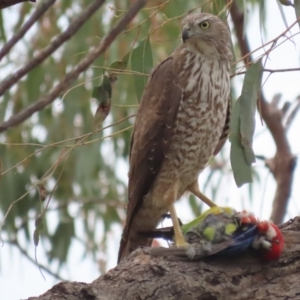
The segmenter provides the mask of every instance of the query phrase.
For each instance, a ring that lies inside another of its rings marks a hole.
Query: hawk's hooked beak
[[[189,35],[189,29],[185,28],[184,30],[183,28],[182,35],[182,39],[184,43],[190,36]]]

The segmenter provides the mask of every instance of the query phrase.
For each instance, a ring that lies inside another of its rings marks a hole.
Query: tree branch
[[[3,47],[0,51],[0,62],[2,59],[10,50],[26,33],[37,20],[43,15],[56,0],[47,0],[49,1],[42,2],[41,6],[38,7],[31,16],[20,29],[13,36]]]
[[[90,17],[96,12],[99,7],[101,7],[105,0],[96,0],[91,4],[70,24],[66,30],[55,38],[49,45],[49,46],[44,49],[40,52],[31,60],[26,64],[10,76],[0,84],[0,97],[10,88],[15,84],[25,75],[32,69],[43,62],[43,61],[55,51],[64,43],[73,36]]]
[[[273,205],[272,213],[270,218],[277,224],[281,223],[285,214],[291,191],[293,179],[293,171],[296,164],[296,160],[294,156],[291,152],[285,129],[282,123],[282,112],[277,106],[267,102],[261,92],[261,111],[262,117],[270,132],[276,145],[276,153],[274,157],[266,161],[266,164],[275,178],[277,185]],[[233,1],[230,9],[230,13],[234,26],[241,54],[244,58],[244,64],[247,66],[253,59],[249,53],[251,52],[247,38],[243,33],[244,19],[244,15],[237,5],[236,1]]]
[[[80,74],[88,68],[93,61],[97,59],[99,55],[103,54],[110,45],[115,39],[126,27],[129,23],[135,16],[138,12],[147,2],[147,0],[140,0],[136,1],[124,15],[123,17],[102,41],[99,45],[89,52],[89,54],[85,56],[73,70],[66,74],[65,78],[61,82],[55,86],[49,94],[42,97],[36,102],[29,106],[25,109],[11,117],[10,119],[0,124],[0,133],[6,130],[10,127],[15,126],[19,124],[28,118],[34,113],[41,110],[45,107],[51,103],[63,92],[69,87],[71,83],[77,79]]]
[[[3,9],[14,5],[17,4],[24,2],[31,2],[35,3],[37,1],[35,0],[2,0],[0,3],[0,9]]]
[[[296,103],[289,114],[284,125],[285,127],[285,131],[289,131],[287,130],[291,127],[290,126],[296,115],[300,109],[300,97],[299,95],[296,99]]]
[[[260,300],[271,299],[298,299],[300,292],[299,279],[300,275],[300,222],[300,217],[281,225],[285,240],[286,247],[279,262],[263,262],[250,251],[238,257],[228,258],[213,258],[205,260],[185,262],[169,260],[164,257],[150,257],[149,248],[139,249],[133,253],[125,260],[116,267],[89,284],[73,282],[66,282],[58,284],[41,296],[29,298],[28,300],[57,300],[61,299],[72,300],[109,300],[121,299],[125,300],[140,299],[172,300],[179,299],[189,300],[193,299],[212,300],[243,300],[256,299]]]
[[[17,247],[18,249],[21,253],[23,255],[33,264],[38,268],[45,271],[47,273],[53,277],[58,280],[64,281],[64,279],[57,274],[53,272],[48,268],[46,266],[42,265],[37,262],[31,257],[28,255],[27,251],[23,249],[20,245],[17,240],[6,240],[2,242],[8,244],[9,244]]]

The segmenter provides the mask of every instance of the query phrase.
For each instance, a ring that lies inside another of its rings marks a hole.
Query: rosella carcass
[[[213,207],[202,214],[192,221],[181,226],[186,241],[190,246],[181,248],[174,247],[166,248],[159,247],[151,249],[151,255],[158,256],[169,256],[186,258],[193,260],[211,256],[235,256],[250,248],[255,249],[264,260],[275,260],[280,257],[283,247],[284,241],[282,233],[276,225],[269,221],[261,221],[252,214],[246,211],[238,212],[234,209],[229,207]],[[167,227],[154,230],[150,232],[141,232],[142,235],[153,238],[162,238],[169,241],[173,240],[174,233],[172,227]]]

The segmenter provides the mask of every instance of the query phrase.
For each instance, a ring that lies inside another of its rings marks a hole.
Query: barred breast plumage
[[[164,206],[159,196],[166,190],[168,185],[171,185],[175,178],[179,178],[178,194],[178,198],[180,198],[188,186],[198,178],[199,174],[204,168],[213,154],[221,136],[226,118],[226,114],[230,93],[230,63],[225,60],[220,60],[215,57],[206,57],[202,55],[198,55],[184,49],[179,49],[186,52],[184,61],[179,61],[175,66],[175,70],[183,69],[181,65],[184,64],[186,69],[191,69],[190,76],[183,76],[184,71],[179,72],[178,77],[184,79],[178,82],[184,94],[180,103],[176,121],[176,129],[168,153],[165,157],[162,167],[155,181],[155,188],[150,191],[150,196],[156,204],[157,207]],[[175,57],[183,54],[175,53]]]

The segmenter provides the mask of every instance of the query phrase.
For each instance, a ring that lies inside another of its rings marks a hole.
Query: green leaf
[[[50,262],[54,259],[58,259],[60,263],[66,262],[67,256],[71,242],[71,241],[75,234],[75,229],[73,220],[69,215],[68,220],[61,221],[52,237],[50,237],[50,239],[52,243],[52,248],[49,254]]]
[[[243,153],[243,148],[241,144],[239,133],[240,125],[240,97],[234,105],[232,114],[230,128],[231,126],[230,142],[231,140],[230,159],[232,168],[235,181],[237,186],[239,187],[246,183],[252,182],[251,171],[251,167],[246,161],[245,157]]]
[[[44,68],[39,65],[29,72],[28,77],[26,82],[27,92],[27,99],[26,97],[22,97],[23,105],[25,106],[37,99],[39,94],[40,94],[40,88],[41,86],[44,82],[44,77],[46,73],[45,70],[47,68]]]
[[[144,74],[148,74],[151,72],[153,65],[153,61],[151,45],[149,41],[149,37],[139,43],[138,47],[133,50],[132,53],[131,58],[131,62],[132,70],[143,74],[139,75],[134,75],[134,82],[136,94],[137,97],[140,101],[143,91],[148,79],[146,75],[142,75]]]
[[[35,221],[35,227],[36,227],[34,231],[33,238],[35,246],[37,247],[39,243],[40,233],[40,232],[43,228],[44,224],[43,223],[43,219],[44,215],[39,215]]]
[[[255,160],[255,155],[252,146],[253,136],[255,128],[255,116],[258,93],[260,92],[262,73],[263,68],[260,60],[249,67],[245,75],[241,96],[239,97],[234,106],[230,125],[231,129],[231,133],[230,137],[231,145],[230,158],[235,180],[238,187],[242,186],[245,183],[252,182],[251,165]]]
[[[277,2],[282,18],[284,23],[286,27],[287,28],[288,28],[288,24],[286,19],[285,14],[281,5],[281,4],[285,5],[287,5],[287,1],[283,0],[277,0]],[[285,1],[285,4],[284,3]]]
[[[3,16],[2,11],[0,11],[0,39],[3,40],[4,43],[8,42],[7,41],[6,35],[4,27]]]
[[[128,52],[123,58],[121,61],[117,61],[113,62],[110,66],[110,69],[116,69],[121,71],[126,69],[127,67],[130,56],[130,52]],[[112,70],[109,70],[107,73],[109,78],[111,82],[112,83],[113,83],[118,80],[118,78],[116,74],[116,71]]]
[[[266,25],[265,27],[266,19],[266,3],[264,1],[260,1],[259,4],[259,14],[260,26],[260,30],[264,32],[265,34],[266,32]]]
[[[240,129],[241,143],[243,147],[246,160],[249,165],[255,161],[255,155],[252,147],[253,137],[255,129],[255,115],[258,95],[260,91],[262,75],[263,68],[260,60],[249,67],[246,73],[244,80],[242,91],[240,98],[241,111],[240,112]]]
[[[227,11],[224,7],[223,0],[215,0],[211,2],[212,7],[212,11],[209,10],[208,12],[211,12],[213,14],[218,15],[218,16],[222,21],[226,22],[227,18]]]
[[[300,0],[294,0],[294,3],[295,11],[297,19],[299,19],[300,17]],[[298,22],[300,28],[300,19]]]
[[[122,61],[117,61],[113,62],[110,66],[111,69],[118,69],[123,70],[127,68],[128,63],[130,55],[130,52],[128,53],[123,57]]]
[[[93,91],[92,92],[92,97],[98,100],[100,104],[101,103],[107,103],[111,98],[112,94],[112,90],[111,83],[108,76],[104,74],[103,79],[103,80],[100,86],[94,87]]]
[[[98,99],[99,103],[97,110],[94,117],[93,124],[92,123],[93,132],[96,132],[99,127],[104,121],[108,115],[110,111],[111,104],[112,88],[110,78],[106,75],[104,75],[102,84],[99,86],[94,88],[92,93],[92,97]]]

